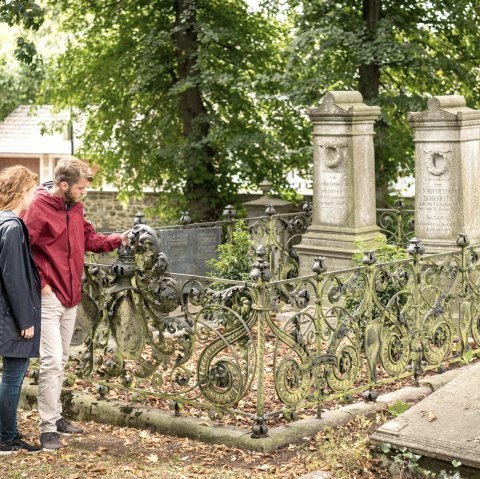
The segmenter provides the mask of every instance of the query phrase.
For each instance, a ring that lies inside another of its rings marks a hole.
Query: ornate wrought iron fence
[[[401,200],[397,200],[393,209],[377,209],[377,224],[389,243],[403,246],[407,245],[409,240],[414,237],[414,210],[405,208],[405,201]]]
[[[272,205],[267,205],[265,212],[265,216],[259,217],[247,218],[243,220],[249,229],[254,245],[262,245],[265,249],[270,269],[274,278],[280,280],[298,276],[299,272],[299,258],[295,250],[295,246],[300,243],[302,236],[311,224],[312,210],[312,205],[306,201],[301,212],[290,214],[277,214]]]
[[[319,416],[326,402],[362,393],[366,399],[375,399],[379,385],[410,376],[417,378],[427,370],[438,369],[478,352],[480,342],[479,253],[470,247],[464,234],[459,236],[457,250],[450,253],[425,257],[420,240],[412,239],[408,247],[409,259],[376,265],[375,252],[365,252],[362,267],[327,273],[324,258],[315,259],[310,276],[274,280],[266,247],[260,246],[248,282],[168,273],[167,258],[160,252],[155,230],[139,223],[132,231],[130,247],[120,249],[118,260],[110,266],[87,262],[83,299],[79,312],[74,341],[83,347],[74,359],[74,372],[78,376],[96,383],[97,393],[105,396],[113,387],[133,401],[151,397],[167,401],[177,415],[183,407],[205,408],[212,419],[220,419],[227,413],[251,420],[254,438],[267,434],[269,421],[279,416],[293,421],[300,410],[311,409]]]

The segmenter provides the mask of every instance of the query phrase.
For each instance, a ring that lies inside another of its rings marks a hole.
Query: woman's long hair
[[[26,167],[19,165],[6,168],[0,171],[0,211],[11,210],[17,207],[22,200],[27,191],[37,184],[38,175],[34,173]]]

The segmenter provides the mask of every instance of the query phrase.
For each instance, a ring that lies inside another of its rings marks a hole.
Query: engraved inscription
[[[316,138],[316,149],[317,157],[316,162],[318,166],[317,185],[319,210],[319,223],[331,226],[345,226],[347,222],[349,195],[348,189],[349,185],[347,176],[348,152],[348,144],[345,138],[339,138],[335,141],[325,141],[326,139]]]
[[[348,199],[347,194],[347,180],[345,172],[342,169],[324,170],[319,180],[320,212],[320,222],[324,224],[339,226],[345,225],[346,220]]]
[[[196,257],[196,267],[197,271],[205,270],[205,262],[210,259],[218,257],[217,249],[220,242],[220,237],[217,233],[218,228],[213,231],[211,229],[205,230],[201,230],[197,232],[197,238],[193,242],[197,244]]]
[[[452,185],[448,175],[442,176],[429,176],[423,186],[419,195],[419,212],[418,216],[419,226],[428,237],[432,239],[445,239],[456,235],[456,211],[459,194],[459,189]]]
[[[186,274],[203,275],[207,272],[206,260],[217,257],[217,248],[221,241],[221,228],[217,227],[210,227],[199,229],[183,229],[161,230],[158,231],[161,247],[161,251],[165,253],[169,262],[168,272],[173,272]]]

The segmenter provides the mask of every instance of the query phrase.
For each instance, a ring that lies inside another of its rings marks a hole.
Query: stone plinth
[[[415,134],[415,165],[416,170],[415,197],[415,236],[421,239],[426,248],[427,253],[433,253],[454,250],[458,233],[466,233],[472,244],[478,244],[480,240],[480,187],[479,183],[480,173],[480,112],[466,107],[465,99],[460,95],[432,97],[428,102],[427,110],[409,114],[408,119]]]
[[[352,255],[356,250],[354,243],[358,238],[373,246],[375,237],[379,235],[379,229],[376,225],[375,206],[375,189],[373,131],[374,123],[378,118],[380,113],[379,107],[364,105],[361,93],[354,91],[331,91],[324,96],[319,107],[309,109],[308,113],[313,124],[314,148],[313,211],[312,224],[296,249],[300,256],[300,274],[309,274],[314,256],[325,256],[329,271],[353,266]]]

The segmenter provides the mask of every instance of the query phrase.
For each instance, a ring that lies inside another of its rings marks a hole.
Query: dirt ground
[[[37,454],[20,453],[15,455],[0,457],[1,477],[11,479],[17,478],[42,479],[90,479],[97,478],[114,479],[133,478],[186,479],[202,477],[206,479],[254,478],[259,479],[275,478],[294,479],[311,470],[329,470],[337,479],[389,478],[388,473],[373,459],[367,446],[368,434],[388,419],[389,415],[385,412],[371,419],[356,418],[343,428],[323,431],[312,438],[305,438],[298,444],[290,445],[269,454],[241,450],[220,445],[211,445],[181,438],[174,438],[147,431],[93,423],[75,423],[85,428],[85,433],[80,436],[64,437],[65,447],[55,452],[41,452]],[[36,442],[38,438],[38,416],[37,412],[19,412],[19,429],[27,441]]]

